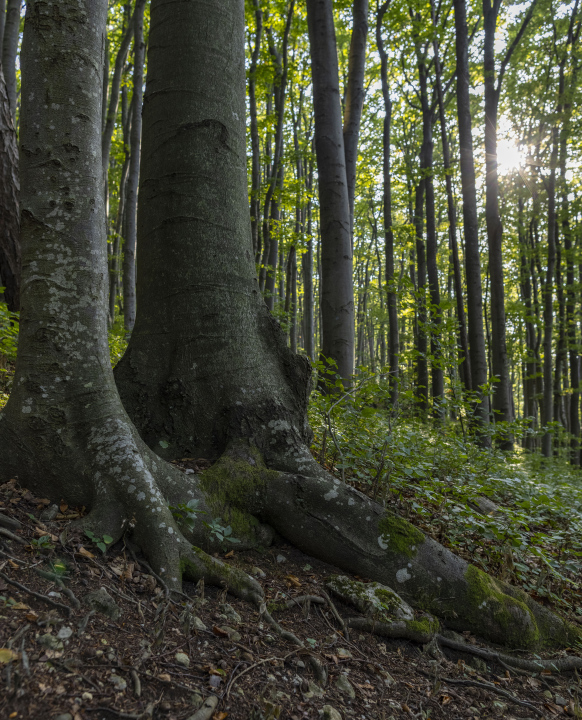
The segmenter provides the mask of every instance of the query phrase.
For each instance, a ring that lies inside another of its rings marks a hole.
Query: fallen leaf
[[[226,558],[231,558],[235,556],[235,553],[233,549],[223,556]],[[224,717],[226,717],[226,714],[224,714]],[[216,717],[216,716],[217,715],[213,716]]]
[[[164,682],[171,682],[171,677],[170,675],[166,673],[162,673],[157,676],[158,679]]]
[[[35,622],[38,620],[39,616],[33,611],[27,613],[26,616],[25,616],[27,620],[31,622]]]
[[[14,659],[18,658],[18,655],[10,649],[4,648],[0,648],[0,663],[7,663]]]
[[[13,561],[12,560],[8,560],[9,565],[13,568],[16,569],[20,568],[19,567],[19,565]]]
[[[92,553],[87,550],[82,546],[79,547],[78,553],[84,557],[91,558],[91,559],[95,557]]]
[[[220,637],[228,637],[228,632],[225,631],[221,628],[215,625],[212,629],[214,634]]]
[[[30,607],[24,603],[20,602],[18,602],[11,606],[11,609],[16,610],[30,610]]]
[[[293,575],[289,575],[284,578],[289,582],[289,583],[295,587],[300,588],[302,585],[298,578]]]
[[[226,712],[218,712],[213,715],[213,720],[225,720],[225,719],[228,715],[228,713]]]
[[[63,513],[67,510],[69,506],[65,503],[61,503],[59,506],[61,513]]]
[[[55,689],[55,694],[60,695],[66,692],[65,687],[62,685],[58,685]]]
[[[451,696],[447,695],[442,695],[439,699],[442,705],[446,705],[450,703],[452,700]]]
[[[50,504],[50,500],[45,498],[38,500],[38,503],[44,505],[48,505]]]

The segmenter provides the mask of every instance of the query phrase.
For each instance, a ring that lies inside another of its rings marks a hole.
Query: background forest
[[[319,371],[319,389],[314,390],[310,409],[316,457],[332,472],[384,502],[394,502],[426,532],[482,568],[511,580],[566,612],[582,615],[579,578],[582,565],[582,488],[580,482],[580,367],[582,279],[582,193],[580,185],[580,86],[582,9],[577,1],[530,0],[524,3],[405,0],[333,2],[346,159],[352,258],[348,294],[353,291],[353,350],[350,372],[332,353],[322,353],[324,328],[321,299],[327,226],[320,215],[322,167],[315,150],[314,84],[305,4],[294,0],[246,0],[249,205],[258,282],[267,305],[286,332],[290,349],[307,354]],[[108,60],[103,79],[103,161],[107,174],[107,225],[110,279],[110,350],[113,364],[122,356],[135,320],[135,281],[140,259],[136,225],[142,102],[147,55],[149,3],[109,2]],[[19,118],[19,41],[24,12],[22,0],[9,0],[0,13],[5,93],[2,98],[2,206],[7,209],[0,221],[0,285],[7,287],[0,308],[0,408],[8,398],[18,335],[17,161],[15,139]],[[348,147],[356,152],[350,166]]]

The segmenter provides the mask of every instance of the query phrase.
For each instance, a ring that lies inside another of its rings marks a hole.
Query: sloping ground
[[[62,547],[59,533],[83,510],[62,505],[53,521],[38,519],[51,511],[47,500],[36,498],[12,481],[0,486],[0,514],[20,521],[20,529],[4,519],[0,539],[0,718],[92,720],[131,718],[267,720],[275,718],[303,719],[486,718],[582,717],[579,702],[582,687],[578,676],[547,673],[515,673],[465,654],[444,656],[436,650],[401,641],[389,641],[353,630],[348,638],[343,635],[335,611],[342,619],[355,615],[355,610],[335,600],[331,606],[325,598],[325,578],[335,570],[283,544],[263,553],[231,551],[224,559],[258,576],[270,607],[283,627],[303,639],[308,650],[299,649],[278,637],[254,610],[215,588],[184,586],[185,596],[166,597],[163,587],[121,541],[103,555],[97,544],[108,538],[77,537]],[[324,687],[317,684],[306,659],[311,652],[327,667],[329,678]],[[282,609],[292,597],[320,596],[310,604]],[[205,715],[198,707],[212,695],[218,700]],[[101,608],[91,613],[89,602],[94,593],[93,607]],[[478,644],[477,638],[465,637],[466,642]]]

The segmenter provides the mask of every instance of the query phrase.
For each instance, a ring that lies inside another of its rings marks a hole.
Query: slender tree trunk
[[[418,408],[424,413],[428,407],[428,393],[429,381],[427,356],[428,348],[426,327],[427,323],[426,300],[426,262],[425,245],[423,237],[424,223],[423,211],[424,199],[424,180],[421,180],[415,188],[415,202],[414,221],[416,233],[417,279],[417,311],[418,325],[416,355],[417,377],[416,395]]]
[[[481,389],[487,382],[487,361],[483,321],[483,301],[479,244],[479,228],[477,208],[475,171],[474,167],[468,53],[468,36],[465,0],[454,0],[457,70],[457,107],[459,130],[460,163],[463,204],[465,269],[467,285],[467,306],[468,332],[472,390],[477,393],[478,401],[475,406],[475,415],[482,427],[481,434],[487,444],[485,427],[489,421],[488,399],[481,394]]]
[[[306,211],[307,215],[307,250],[302,256],[303,283],[304,299],[303,315],[304,329],[304,348],[308,356],[311,360],[315,360],[314,323],[314,294],[313,273],[314,269],[313,256],[312,215],[312,203],[309,199]],[[307,185],[307,190],[311,192],[313,185],[313,165],[310,163],[309,173],[306,181]]]
[[[345,102],[343,134],[345,157],[346,175],[350,213],[350,220],[353,244],[354,203],[356,180],[356,171],[360,126],[365,91],[364,82],[368,25],[368,0],[353,0],[353,26],[349,54],[348,73]]]
[[[457,220],[455,200],[453,192],[449,142],[447,134],[444,99],[442,85],[442,71],[440,63],[438,40],[435,33],[433,41],[435,76],[441,133],[441,139],[445,176],[449,230],[449,239],[452,259],[457,317],[459,329],[460,364],[459,371],[464,386],[467,391],[472,390],[471,379],[471,368],[467,332],[462,281],[457,239]],[[431,10],[433,25],[436,25],[434,6],[434,0],[431,0]]]
[[[440,341],[440,331],[441,319],[437,258],[437,245],[433,173],[433,115],[428,98],[427,77],[427,70],[423,51],[417,46],[419,78],[423,121],[423,145],[421,153],[421,166],[424,176],[426,234],[426,266],[430,302],[431,336],[431,383],[434,416],[442,417],[443,413],[444,387]]]
[[[307,0],[307,11],[312,65],[316,152],[318,165],[322,256],[321,297],[322,327],[322,356],[335,361],[339,375],[346,381],[352,375],[354,367],[354,303],[352,270],[353,266],[349,202],[342,128],[337,55],[332,4],[331,0]]]
[[[250,126],[252,157],[251,190],[250,206],[253,252],[256,257],[260,250],[260,243],[259,232],[261,220],[260,215],[260,189],[261,181],[260,158],[260,141],[258,127],[256,91],[256,75],[262,35],[262,13],[258,0],[253,0],[256,27],[254,44],[249,72],[249,96]]]
[[[138,192],[140,170],[144,66],[145,60],[145,47],[143,25],[146,0],[137,0],[133,18],[134,40],[133,101],[133,114],[131,128],[131,145],[129,171],[127,183],[127,234],[124,239],[123,277],[124,323],[126,330],[130,331],[134,328],[136,313],[136,282],[137,214]]]
[[[0,67],[0,206],[1,210],[0,215],[0,285],[5,285],[4,296],[9,310],[15,312],[20,309],[20,289],[21,255],[20,245],[19,184],[17,139],[4,78]]]
[[[378,11],[376,27],[376,41],[381,60],[381,82],[385,113],[383,124],[383,220],[385,246],[385,256],[386,270],[385,275],[389,330],[388,341],[388,356],[390,399],[393,406],[398,402],[399,367],[400,343],[399,337],[397,295],[395,291],[394,264],[394,240],[392,211],[391,132],[392,108],[388,80],[388,58],[382,38],[382,22],[391,0],[386,0]]]
[[[3,43],[6,19],[6,8],[7,0],[0,0],[0,58],[2,57]]]
[[[14,125],[16,122],[17,94],[16,63],[20,28],[20,15],[22,0],[8,0],[2,47],[2,66],[6,83],[7,90],[12,118]]]
[[[135,33],[135,24],[134,17],[130,15],[130,3],[125,8],[125,20],[127,24],[122,36],[120,46],[116,56],[109,95],[109,103],[104,109],[105,119],[102,137],[102,158],[104,182],[107,183],[112,138],[118,111],[120,91],[124,68],[126,63],[132,39]],[[144,5],[143,0],[136,0],[136,8]]]

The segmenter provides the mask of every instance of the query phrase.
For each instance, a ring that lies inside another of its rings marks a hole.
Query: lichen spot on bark
[[[425,540],[424,534],[410,523],[403,519],[388,512],[378,521],[378,528],[379,532],[378,543],[381,549],[397,553],[408,558],[412,558],[416,555],[417,549]]]

